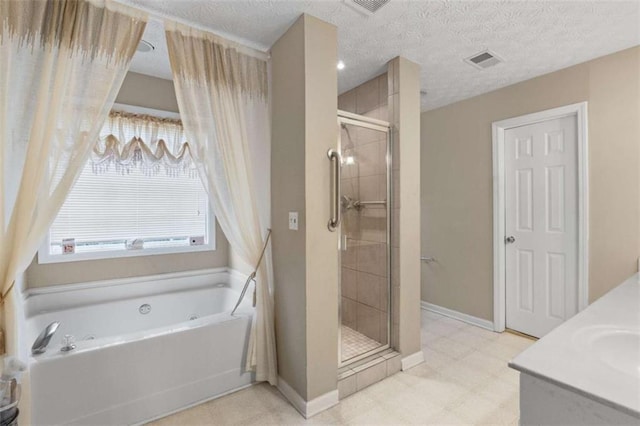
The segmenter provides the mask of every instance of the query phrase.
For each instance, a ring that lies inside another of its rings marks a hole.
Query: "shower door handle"
[[[332,181],[330,198],[331,200],[331,216],[328,222],[328,227],[329,231],[334,232],[339,225],[341,220],[340,203],[341,160],[341,155],[336,149],[328,149],[327,155],[331,163],[332,169]]]

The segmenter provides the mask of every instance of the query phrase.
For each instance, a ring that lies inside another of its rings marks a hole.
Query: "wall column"
[[[280,390],[301,413],[308,417],[337,403],[338,334],[338,232],[329,232],[327,227],[330,211],[330,165],[326,152],[337,145],[337,32],[336,27],[308,15],[302,15],[272,47],[272,141],[271,164],[273,249],[275,293],[275,308]],[[298,231],[289,230],[288,212],[298,212]]]
[[[421,315],[420,310],[421,247],[420,238],[421,215],[420,190],[420,66],[402,57],[397,57],[388,63],[389,120],[392,127],[393,156],[392,161],[394,192],[394,208],[392,214],[392,287],[393,311],[392,344],[403,356],[402,366],[403,370],[423,362],[420,338]]]

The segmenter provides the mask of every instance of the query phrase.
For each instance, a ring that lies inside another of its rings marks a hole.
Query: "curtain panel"
[[[193,158],[219,223],[232,248],[245,264],[256,266],[267,234],[267,223],[261,223],[256,196],[256,187],[248,141],[268,147],[270,134],[269,123],[267,62],[253,51],[220,38],[215,35],[172,22],[165,22],[165,28],[169,53],[178,103],[184,128],[191,145]],[[252,324],[246,368],[255,371],[257,380],[277,384],[277,369],[273,301],[273,278],[271,257],[269,250],[257,271],[256,290],[256,308]]]
[[[31,262],[70,189],[88,159],[117,94],[145,27],[147,18],[145,14],[110,0],[0,0],[0,269],[0,282],[8,353],[18,354],[16,325],[13,316],[19,294],[7,298],[16,281]]]
[[[158,174],[162,169],[169,175],[187,174],[195,176],[197,172],[193,163],[189,144],[185,139],[182,123],[179,119],[162,118],[146,115],[128,113],[117,111],[112,111],[92,152],[91,159],[94,173],[106,172],[112,168],[121,173],[128,173],[134,168],[138,168],[147,174]]]

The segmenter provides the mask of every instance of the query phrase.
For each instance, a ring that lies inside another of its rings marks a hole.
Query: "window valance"
[[[91,159],[94,173],[103,173],[110,170],[112,166],[120,173],[128,173],[134,168],[138,168],[147,174],[157,174],[163,169],[168,175],[188,174],[196,176],[196,169],[192,159],[189,143],[185,141],[182,124],[179,119],[164,118],[118,111],[112,111],[104,125],[99,138],[93,150]]]

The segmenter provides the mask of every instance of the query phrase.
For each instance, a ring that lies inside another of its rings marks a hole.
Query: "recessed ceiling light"
[[[345,67],[345,63],[341,60],[339,61],[338,61],[337,65],[337,69],[339,70],[343,70]]]
[[[141,40],[138,45],[136,49],[137,53],[138,52],[144,53],[152,51],[156,48],[153,45],[145,40]]]

